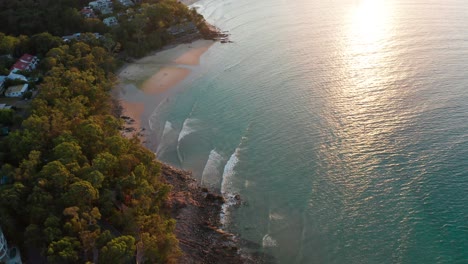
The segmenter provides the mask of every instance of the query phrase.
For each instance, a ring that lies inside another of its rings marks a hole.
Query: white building
[[[8,249],[7,242],[0,228],[0,261],[5,261],[8,257]]]
[[[0,76],[0,95],[3,91],[5,82],[6,82],[7,76]]]
[[[20,74],[17,74],[13,72],[9,72],[11,73],[7,76],[7,79],[14,80],[19,80],[27,82],[28,81],[26,77]]]
[[[103,21],[104,24],[110,27],[118,25],[118,22],[116,17],[114,16],[106,18]]]
[[[101,12],[101,14],[109,14],[113,12],[113,8],[112,1],[110,0],[95,0],[97,1],[93,1],[88,4],[91,9]]]
[[[10,71],[12,72],[23,71],[31,71],[35,69],[39,61],[39,59],[35,56],[28,54],[23,54],[23,56],[17,60],[15,64],[11,67]]]
[[[129,0],[118,0],[119,3],[126,7],[132,6],[135,4],[131,1]]]
[[[24,94],[28,89],[28,84],[22,84],[20,85],[12,86],[7,89],[5,93],[5,96],[8,97],[22,97]]]
[[[12,109],[12,106],[10,105],[4,104],[0,104],[0,110],[7,109]]]
[[[22,264],[21,257],[18,248],[14,247],[10,249],[8,249],[7,241],[6,240],[1,229],[0,230],[0,263],[13,264]]]

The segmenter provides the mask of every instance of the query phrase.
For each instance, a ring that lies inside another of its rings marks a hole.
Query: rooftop
[[[7,91],[9,93],[16,93],[23,92],[27,89],[28,85],[29,84],[20,84],[22,85],[17,85],[9,87]]]
[[[23,55],[20,59],[21,61],[30,63],[33,62],[33,61],[36,57],[32,55],[28,54],[23,54]]]
[[[8,79],[13,80],[17,80],[17,79],[27,82],[27,78],[24,76],[19,74],[13,73],[15,72],[10,72],[10,73],[7,77]]]

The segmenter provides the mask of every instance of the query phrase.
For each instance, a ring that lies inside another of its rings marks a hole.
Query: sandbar
[[[137,131],[136,135],[143,129],[149,129],[147,119],[161,101],[167,99],[168,92],[189,76],[192,68],[200,65],[202,55],[212,46],[214,42],[210,40],[198,40],[191,43],[186,43],[164,49],[125,65],[118,71],[118,75],[120,82],[120,86],[116,93],[122,107],[122,114],[135,120],[131,125],[130,129],[126,129],[122,135],[132,137],[135,133],[127,132],[130,130]]]

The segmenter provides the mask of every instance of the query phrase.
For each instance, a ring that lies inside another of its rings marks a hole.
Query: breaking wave
[[[282,220],[284,219],[284,216],[278,213],[276,213],[270,212],[269,217],[270,221],[273,220],[273,221]]]
[[[263,248],[270,247],[276,247],[278,246],[277,242],[273,237],[268,234],[267,234],[263,237],[262,242],[262,244]]]
[[[184,122],[182,126],[182,128],[179,134],[177,141],[177,152],[179,160],[181,163],[182,165],[183,157],[180,152],[180,142],[188,135],[196,131],[196,130],[194,127],[194,126],[198,121],[197,119],[189,118],[187,118]]]
[[[219,173],[219,169],[223,161],[224,160],[222,155],[218,153],[214,148],[210,153],[207,161],[202,173],[201,181],[201,185],[207,184],[210,185],[214,184],[216,181],[216,177],[218,177]]]
[[[196,119],[188,118],[184,121],[184,122],[178,138],[178,142],[179,144],[181,140],[188,135],[194,132],[195,132],[195,128],[193,127],[194,125],[197,121]]]
[[[156,150],[156,154],[159,155],[163,153],[166,147],[166,143],[167,137],[174,129],[174,128],[171,122],[167,121],[166,122],[163,131],[163,133],[158,143],[158,146]]]
[[[238,147],[232,155],[231,155],[224,168],[221,185],[221,193],[224,197],[225,201],[222,207],[220,218],[221,223],[224,227],[228,222],[230,212],[229,211],[229,207],[236,204],[237,202],[236,196],[234,192],[233,185],[233,177],[235,174],[234,170],[239,161],[239,157],[240,147]]]

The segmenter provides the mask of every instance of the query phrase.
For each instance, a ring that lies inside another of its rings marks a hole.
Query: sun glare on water
[[[355,7],[350,10],[348,21],[348,27],[343,48],[348,57],[348,72],[360,75],[359,81],[362,85],[360,87],[365,89],[375,83],[376,79],[380,79],[385,78],[385,70],[390,65],[384,65],[389,63],[389,51],[388,47],[392,41],[393,21],[391,5],[384,0],[363,0],[358,2]]]
[[[381,0],[361,0],[352,12],[352,16],[351,20],[352,26],[352,30],[355,36],[359,38],[368,42],[379,40],[385,33],[385,29],[389,21],[389,15],[390,11],[388,6],[385,1]]]
[[[357,1],[350,8],[343,24],[342,40],[340,44],[341,64],[335,74],[341,77],[340,81],[334,88],[328,101],[334,112],[333,116],[335,119],[330,118],[330,124],[335,124],[335,136],[339,138],[335,146],[339,153],[347,153],[343,156],[329,157],[330,161],[335,159],[337,164],[345,159],[344,164],[352,164],[345,169],[351,172],[347,180],[350,191],[350,199],[368,188],[370,178],[362,177],[363,164],[376,164],[380,162],[378,157],[370,154],[372,150],[392,147],[387,138],[399,124],[398,116],[390,114],[398,91],[391,83],[398,82],[401,76],[394,74],[398,66],[398,56],[392,47],[394,39],[394,9],[392,9],[391,1],[379,0],[363,0]],[[337,181],[344,180],[337,176]],[[336,118],[340,122],[335,122]]]

